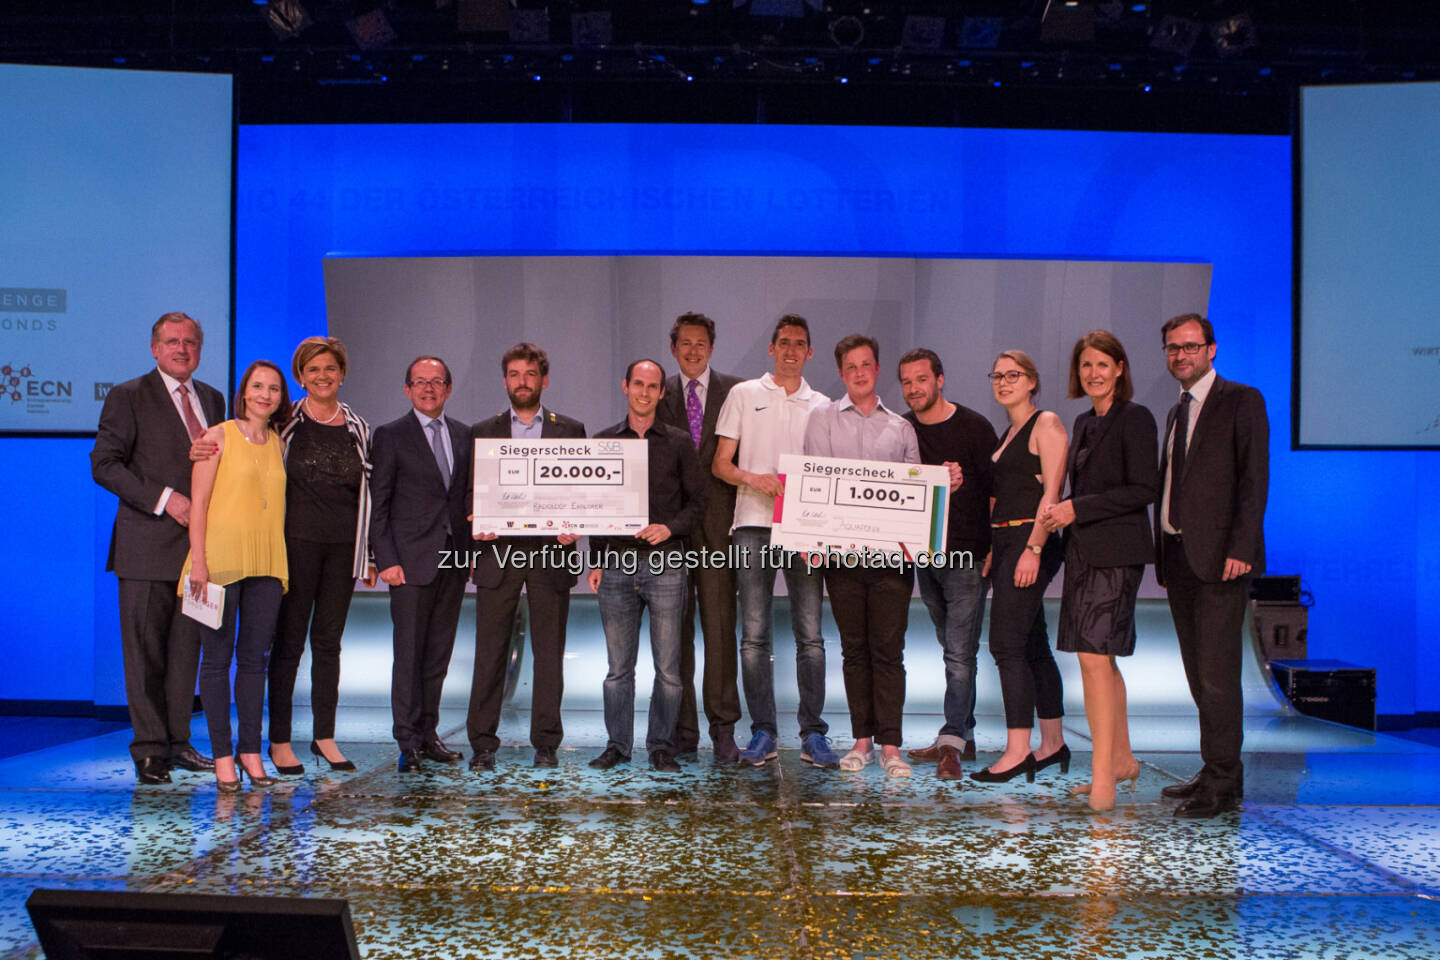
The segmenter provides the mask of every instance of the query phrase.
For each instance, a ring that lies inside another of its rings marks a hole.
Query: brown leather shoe
[[[951,746],[944,746],[939,748],[939,758],[937,764],[936,778],[942,780],[958,780],[963,778],[963,774],[960,751]]]
[[[965,761],[974,761],[976,758],[976,746],[974,740],[969,740],[965,742],[964,748],[960,753],[960,758]]]
[[[940,759],[941,747],[937,744],[933,743],[923,748],[907,751],[907,755],[910,760],[917,763],[929,763],[936,762]]]

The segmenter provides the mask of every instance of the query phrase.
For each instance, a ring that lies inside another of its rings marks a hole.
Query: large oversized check
[[[778,468],[784,484],[784,497],[777,498],[771,537],[771,545],[808,553],[903,555],[907,560],[944,551],[948,514],[949,471],[943,466],[790,455],[781,455]]]
[[[648,525],[648,444],[642,439],[593,439],[541,440],[479,439],[475,440],[473,532],[526,536],[554,536],[562,533],[633,535]]]

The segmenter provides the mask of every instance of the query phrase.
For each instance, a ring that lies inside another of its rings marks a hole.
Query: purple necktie
[[[687,416],[691,437],[696,448],[700,448],[703,419],[703,409],[697,392],[698,380],[692,378],[687,385],[686,408]]]

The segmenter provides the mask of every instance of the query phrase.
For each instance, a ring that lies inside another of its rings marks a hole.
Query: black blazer
[[[1251,576],[1264,573],[1265,556],[1263,521],[1268,493],[1268,419],[1262,394],[1252,387],[1217,377],[1202,407],[1189,443],[1181,489],[1182,543],[1189,565],[1202,582],[1221,582],[1226,558],[1232,557],[1252,565]],[[1156,501],[1157,574],[1163,583],[1163,539],[1159,514],[1161,498]],[[1160,482],[1164,484],[1168,441],[1161,439]],[[1167,415],[1165,439],[1169,437],[1179,410],[1177,403]]]
[[[377,568],[382,570],[398,564],[403,569],[407,585],[425,586],[434,581],[444,550],[468,550],[469,539],[466,512],[472,450],[465,424],[444,416],[452,447],[453,465],[450,486],[445,488],[426,432],[412,410],[397,419],[374,430],[371,448],[371,545]]]
[[[703,473],[708,479],[705,510],[698,529],[691,536],[691,541],[708,547],[722,547],[728,543],[730,529],[734,521],[736,487],[714,476],[711,467],[718,443],[715,432],[718,415],[732,387],[741,382],[741,378],[721,373],[711,368],[703,414],[701,440],[697,458]],[[656,415],[659,421],[680,429],[689,437],[689,426],[681,374],[667,377],[664,394],[657,405]]]
[[[553,546],[553,539],[548,537],[502,537],[493,541],[473,541],[467,528],[466,540],[475,552],[471,579],[477,586],[491,588],[499,586],[504,573],[497,560],[507,549],[539,556],[546,546]],[[542,407],[541,438],[578,439],[587,437],[583,423]],[[556,589],[569,590],[578,579],[564,564],[531,562],[527,568],[527,577],[534,576],[545,580]],[[478,422],[470,431],[471,441],[482,439],[508,439],[511,435],[511,410],[507,408],[492,418]],[[468,502],[473,503],[473,474],[467,492]],[[577,550],[573,544],[566,549]]]
[[[1081,413],[1074,422],[1067,471],[1075,520],[1066,530],[1066,537],[1075,541],[1086,563],[1098,568],[1153,563],[1155,555],[1148,510],[1160,493],[1156,471],[1157,429],[1152,413],[1141,404],[1115,402],[1107,416],[1098,419],[1093,409]],[[1085,428],[1098,431],[1084,452],[1077,450],[1076,442]]]
[[[166,486],[188,497],[190,493],[192,465],[188,456],[190,435],[157,369],[143,376],[112,387],[104,402],[91,455],[92,475],[97,484],[119,497],[106,568],[126,579],[177,581],[189,550],[188,531],[163,511],[158,517],[152,512]],[[191,378],[190,384],[210,427],[225,420],[225,401],[219,390]]]

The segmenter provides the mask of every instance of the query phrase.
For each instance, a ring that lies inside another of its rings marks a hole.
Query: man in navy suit
[[[1163,795],[1184,799],[1174,812],[1179,817],[1208,818],[1237,807],[1244,789],[1241,757],[1243,714],[1241,680],[1243,619],[1251,577],[1264,572],[1263,522],[1268,490],[1268,421],[1263,398],[1255,388],[1218,377],[1212,366],[1217,349],[1211,322],[1195,313],[1169,319],[1162,329],[1169,372],[1183,387],[1179,403],[1169,412],[1161,454],[1161,497],[1155,524],[1158,552],[1157,579],[1167,590],[1187,679],[1199,713],[1203,767],[1191,781],[1162,788]]]
[[[192,622],[180,613],[176,586],[188,551],[191,465],[187,452],[193,439],[224,419],[225,403],[220,391],[191,377],[199,363],[204,334],[199,324],[182,312],[165,313],[152,327],[151,349],[157,368],[139,378],[114,386],[106,396],[91,457],[93,479],[120,499],[106,567],[118,576],[123,665],[127,699],[134,735],[130,750],[140,784],[168,783],[172,766],[194,771],[213,771],[213,762],[190,747],[189,736],[199,656],[199,640]]]
[[[399,748],[399,772],[418,770],[422,758],[451,763],[462,756],[446,747],[437,732],[440,697],[455,639],[465,582],[462,565],[441,562],[468,548],[466,505],[471,453],[467,426],[443,414],[454,383],[447,365],[437,357],[421,356],[407,368],[404,391],[414,409],[373,431],[371,542],[380,578],[389,585],[394,654],[391,691],[394,737]]]
[[[579,570],[573,533],[556,537],[564,552],[557,555],[554,541],[547,537],[497,537],[492,531],[480,537],[472,573],[477,590],[476,647],[470,700],[467,715],[467,735],[474,752],[469,767],[478,772],[493,769],[513,623],[522,587],[527,595],[534,678],[530,730],[536,768],[558,766],[556,751],[562,739],[563,662],[570,594]],[[586,437],[584,424],[541,406],[541,396],[548,383],[549,364],[547,354],[533,343],[518,343],[500,358],[510,408],[474,425],[472,439],[575,439]]]
[[[724,564],[698,567],[690,573],[682,622],[680,657],[681,699],[674,742],[680,759],[695,756],[699,738],[695,684],[695,611],[698,603],[704,646],[702,701],[717,764],[734,764],[739,758],[733,730],[741,715],[738,688],[737,602],[734,571]],[[690,436],[700,463],[707,466],[713,461],[717,443],[715,429],[720,409],[739,378],[715,370],[709,365],[715,342],[715,322],[701,313],[680,314],[670,329],[670,351],[680,365],[680,373],[667,378],[657,409],[658,421],[685,431]],[[737,488],[712,475],[708,477],[705,513],[688,538],[693,550],[728,552]]]

